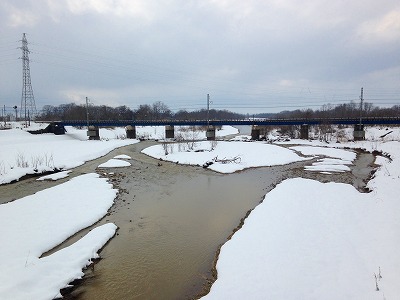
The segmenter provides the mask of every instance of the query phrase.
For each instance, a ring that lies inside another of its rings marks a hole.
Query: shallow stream
[[[372,170],[373,156],[369,154],[359,153],[352,172],[330,175],[304,171],[304,165],[311,164],[311,161],[273,167],[256,168],[228,175],[222,175],[200,167],[184,166],[152,159],[140,153],[142,149],[154,143],[141,141],[141,143],[117,149],[105,156],[73,170],[71,176],[94,171],[99,164],[119,154],[126,154],[132,156],[132,167],[97,170],[98,173],[108,177],[113,184],[121,191],[108,215],[95,225],[113,221],[119,228],[118,233],[101,252],[102,259],[94,267],[86,270],[85,280],[66,296],[70,299],[191,299],[205,292],[213,280],[212,272],[216,252],[238,226],[248,211],[257,206],[267,192],[284,179],[296,177],[310,178],[326,182],[333,181],[353,184],[361,191]],[[17,183],[0,187],[1,200],[5,202],[63,182],[38,182],[31,178]],[[54,250],[67,246],[85,234],[90,228],[80,232]]]

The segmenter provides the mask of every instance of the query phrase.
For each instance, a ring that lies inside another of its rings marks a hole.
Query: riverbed
[[[311,178],[325,182],[333,181],[353,184],[362,192],[372,170],[373,156],[359,152],[352,172],[330,175],[304,171],[304,167],[313,161],[290,164],[283,166],[255,168],[228,175],[224,175],[199,167],[178,165],[173,163],[162,162],[143,155],[139,151],[155,142],[143,142],[117,149],[105,156],[73,170],[71,176],[96,171],[109,179],[120,192],[108,215],[98,223],[114,222],[119,228],[117,236],[108,243],[101,253],[102,259],[94,267],[87,269],[85,279],[74,289],[68,291],[67,298],[74,299],[193,299],[206,292],[210,285],[215,279],[212,273],[215,261],[215,256],[219,248],[239,225],[248,212],[258,205],[265,194],[283,179],[297,177]],[[3,201],[9,201],[59,183],[68,179],[55,182],[38,182],[31,178],[14,184],[0,187]],[[119,154],[126,154],[132,157],[131,166],[126,168],[96,169],[99,164]],[[85,234],[90,228],[80,232],[54,250],[67,246]]]

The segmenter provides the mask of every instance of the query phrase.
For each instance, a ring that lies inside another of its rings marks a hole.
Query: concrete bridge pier
[[[211,125],[211,126],[208,127],[206,133],[207,140],[215,140],[216,138],[215,131],[215,127]]]
[[[365,140],[365,134],[364,125],[362,124],[355,124],[354,126],[354,130],[353,134],[355,142],[357,140]]]
[[[88,126],[87,136],[89,137],[89,140],[100,140],[99,129],[99,127],[95,126]]]
[[[165,138],[173,139],[174,137],[174,126],[172,125],[166,125],[165,128]]]
[[[260,128],[257,126],[253,125],[252,127],[251,134],[251,139],[254,140],[259,140],[260,138]]]
[[[300,139],[304,139],[308,140],[309,138],[309,125],[307,124],[303,124],[302,126],[301,124],[300,131]]]
[[[128,139],[136,139],[136,130],[135,126],[129,125],[125,127],[126,133],[127,140]]]

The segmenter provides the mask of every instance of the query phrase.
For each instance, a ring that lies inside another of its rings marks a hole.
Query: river
[[[117,149],[103,157],[72,170],[71,176],[96,171],[109,179],[121,191],[108,215],[95,225],[113,222],[119,227],[118,233],[104,248],[101,253],[102,259],[86,271],[85,279],[66,294],[66,299],[193,299],[206,292],[215,279],[212,272],[215,261],[215,256],[219,248],[239,225],[248,212],[256,207],[267,192],[284,179],[296,177],[312,178],[324,182],[332,181],[350,183],[362,191],[366,181],[371,174],[374,158],[371,154],[359,153],[352,171],[340,174],[328,175],[304,171],[304,165],[312,163],[309,161],[282,166],[255,168],[227,175],[219,174],[201,167],[183,166],[153,159],[139,152],[155,142],[143,142]],[[63,182],[38,182],[31,178],[17,183],[0,187],[2,201],[8,201]],[[95,169],[99,164],[119,154],[126,154],[132,157],[132,167],[101,170]],[[45,255],[49,254],[76,241],[92,228],[87,228]]]

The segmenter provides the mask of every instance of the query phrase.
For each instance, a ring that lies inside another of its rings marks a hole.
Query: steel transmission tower
[[[22,94],[21,103],[20,114],[20,118],[22,118],[26,121],[35,117],[36,113],[36,109],[31,80],[30,74],[29,57],[28,55],[30,52],[28,48],[28,44],[25,33],[23,33],[22,43],[22,47],[19,48],[22,49],[22,54],[23,76]]]

